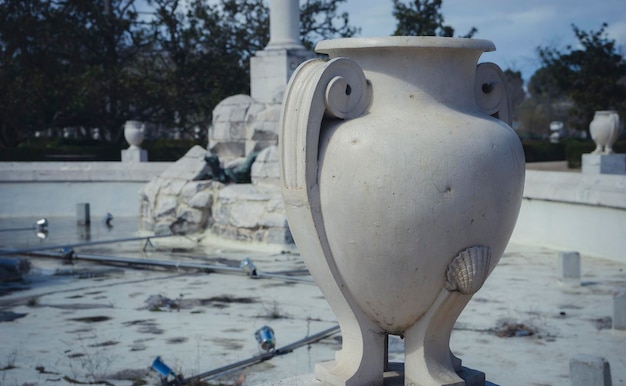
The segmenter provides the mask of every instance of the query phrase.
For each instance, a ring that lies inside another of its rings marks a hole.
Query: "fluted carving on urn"
[[[360,116],[369,105],[371,97],[370,87],[359,65],[349,58],[336,58],[327,62],[317,59],[310,60],[302,64],[294,73],[287,88],[281,120],[283,129],[281,135],[283,143],[290,146],[282,146],[282,177],[286,188],[296,190],[304,189],[306,185],[311,186],[317,174],[317,151],[322,119],[326,117],[345,119],[351,119]],[[294,130],[300,126],[305,130]],[[300,87],[291,87],[296,83]]]

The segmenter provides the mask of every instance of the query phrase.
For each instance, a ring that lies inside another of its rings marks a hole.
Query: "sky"
[[[452,26],[455,31],[455,36],[467,34],[473,26],[479,30],[473,37],[494,41],[497,51],[483,54],[481,61],[491,61],[503,68],[522,72],[523,78],[526,82],[541,65],[537,53],[537,47],[553,47],[564,50],[567,45],[576,46],[577,40],[571,27],[572,23],[584,31],[598,31],[604,22],[608,23],[607,33],[609,38],[615,40],[620,48],[622,54],[626,56],[626,0],[443,0],[441,11],[444,18],[444,24]],[[393,6],[391,0],[347,0],[342,6],[342,10],[349,12],[350,23],[361,28],[361,37],[390,36],[395,29],[396,21],[392,14]]]

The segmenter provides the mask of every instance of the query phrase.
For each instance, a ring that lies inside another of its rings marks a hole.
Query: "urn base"
[[[124,162],[134,163],[143,162],[148,162],[148,155],[146,150],[133,146],[132,146],[127,149],[121,151],[121,161]]]
[[[440,386],[499,386],[486,380],[485,379],[485,373],[465,367],[460,367],[460,370],[457,371],[457,375],[463,380],[463,383],[458,383],[443,385]],[[383,386],[404,386],[404,363],[392,362],[388,364],[388,369],[385,371],[383,381]],[[316,375],[323,373],[328,374],[330,370],[335,366],[335,361],[327,361],[329,362],[318,363],[316,366]],[[316,379],[316,380],[311,383],[312,386],[316,385],[333,384],[328,382],[324,383]]]
[[[626,175],[626,154],[582,154],[582,174],[609,174]]]

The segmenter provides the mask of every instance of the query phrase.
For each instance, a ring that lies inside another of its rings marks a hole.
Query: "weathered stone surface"
[[[186,182],[185,180],[168,178],[160,178],[160,185],[161,183],[160,191],[160,195],[169,195],[176,196],[180,194]]]
[[[139,193],[141,224],[142,229],[162,233],[170,232],[183,233],[202,231],[212,221],[208,221],[216,191],[222,188],[224,184],[214,181],[200,179],[207,175],[208,167],[204,159],[207,151],[199,146],[194,146],[183,157],[157,177],[150,181]]]
[[[213,121],[209,131],[209,149],[211,153],[217,155],[224,165],[233,159],[247,156],[253,152],[258,151],[278,143],[278,123],[280,119],[281,106],[280,101],[276,103],[260,103],[245,95],[237,95],[225,99],[217,105],[213,112]]]
[[[171,223],[161,222],[154,225],[153,230],[156,235],[163,235],[171,233]]]
[[[148,182],[140,191],[140,198],[148,202],[153,203],[156,201],[156,197],[159,192],[160,188],[159,178],[155,177]]]
[[[238,142],[234,141],[228,142],[220,142],[210,145],[211,153],[217,155],[221,161],[226,162],[235,158],[241,157],[245,156],[246,152],[245,142],[241,141]]]
[[[217,194],[212,214],[214,222],[210,231],[223,238],[243,241],[285,244],[294,243],[291,239],[279,190],[275,188],[260,187],[250,184],[241,184],[239,185],[228,185]]]
[[[284,208],[284,202],[281,195],[279,195],[269,201],[267,205],[268,211],[272,213],[275,212],[284,213],[285,209]]]
[[[284,228],[277,228],[269,229],[265,236],[265,242],[269,244],[281,244],[285,245],[290,244],[294,244],[294,240],[288,227]]]
[[[267,213],[267,207],[265,207],[265,213],[258,221],[258,225],[264,227],[272,228],[273,227],[283,228],[287,227],[287,221],[284,213]]]
[[[171,217],[175,216],[176,212],[176,208],[178,204],[178,200],[176,196],[166,195],[159,195],[154,211],[154,217],[157,221],[165,217]]]
[[[184,156],[167,169],[160,177],[166,179],[197,180],[202,180],[207,174],[208,170],[208,166],[204,160],[204,156],[208,153],[205,149],[196,145],[189,150]]]
[[[193,208],[200,209],[210,209],[212,205],[213,196],[213,192],[210,190],[205,190],[199,192],[190,199],[183,201],[188,205]]]
[[[280,119],[281,105],[277,104],[278,105],[268,105],[266,109],[258,113],[253,121],[249,123],[248,128],[249,130],[248,135],[252,140],[263,141],[269,141],[267,140],[277,141],[278,137],[278,124]]]
[[[280,118],[280,104],[266,104],[266,109],[259,113],[255,120],[248,125],[248,137],[245,145],[247,154],[254,152],[258,152],[268,147],[277,145],[278,141],[278,125]]]
[[[237,122],[244,121],[248,109],[254,102],[253,98],[244,94],[240,94],[228,97],[221,101],[213,110],[213,123],[229,123],[234,121]],[[216,139],[228,139],[228,137],[212,137]]]
[[[183,204],[178,207],[177,212],[177,219],[182,220],[194,226],[194,228],[199,228],[205,222],[205,217],[203,211],[189,207]]]
[[[185,184],[181,192],[181,201],[186,202],[190,202],[197,194],[206,190],[210,188],[214,183],[219,183],[214,181],[206,180],[199,181],[190,181]]]
[[[212,212],[215,225],[222,226],[228,226],[229,224],[229,208],[226,206],[220,205],[222,206],[218,205],[217,206]]]
[[[249,184],[234,184],[227,186],[219,192],[218,198],[219,202],[226,204],[244,200],[249,201],[267,201],[275,197],[276,193],[280,194],[280,192],[274,192],[264,189],[260,189],[253,185]]]
[[[280,103],[263,104],[245,95],[236,95],[222,101],[214,110],[212,127],[209,132],[209,145],[211,152],[219,157],[222,168],[232,167],[247,161],[247,155],[254,151],[260,151],[251,167],[252,184],[235,184],[225,185],[216,181],[202,180],[209,175],[209,168],[204,159],[207,153],[202,147],[196,146],[158,177],[149,183],[140,193],[141,224],[144,229],[162,233],[167,232],[183,233],[203,230],[211,226],[211,232],[227,239],[276,243],[292,243],[285,216],[279,185],[278,153],[276,145],[278,140],[277,130],[280,117]]]
[[[272,185],[278,187],[280,183],[279,156],[277,146],[270,146],[261,151],[258,155],[255,162],[252,167],[251,174],[252,183],[255,185]]]
[[[267,107],[266,103],[261,103],[257,101],[254,101],[250,106],[247,113],[246,118],[246,127],[248,127],[253,124],[257,119],[258,115],[262,113]],[[251,134],[248,131],[247,135]]]
[[[235,227],[240,228],[253,228],[259,226],[259,221],[263,215],[265,208],[264,203],[260,201],[238,201],[232,205],[230,212],[230,224]]]
[[[149,219],[148,218],[144,218],[140,224],[141,228],[142,229],[146,231],[154,231],[155,227],[155,223]]]
[[[218,104],[213,111],[213,120],[211,128],[209,130],[209,148],[212,154],[216,154],[221,159],[229,159],[233,157],[240,157],[245,156],[246,122],[248,112],[254,101],[250,96],[244,95],[236,95],[225,99]]]
[[[224,162],[224,166],[223,166],[225,169],[232,168],[240,167],[242,165],[246,162],[246,158],[244,157],[240,157],[227,161]]]

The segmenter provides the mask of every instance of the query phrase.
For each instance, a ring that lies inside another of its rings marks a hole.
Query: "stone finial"
[[[563,283],[573,284],[577,285],[580,284],[581,274],[581,258],[579,252],[575,251],[565,251],[559,253],[560,275],[560,281]]]
[[[570,380],[572,386],[612,386],[610,367],[609,363],[604,358],[590,355],[579,354],[570,359]]]
[[[613,330],[622,330],[626,331],[626,288],[621,288],[616,290],[613,297]]]

